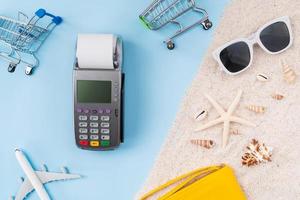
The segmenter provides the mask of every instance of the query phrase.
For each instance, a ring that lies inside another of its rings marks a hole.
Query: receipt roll
[[[114,69],[121,68],[122,62],[122,42],[120,38],[111,34],[79,34],[77,41],[77,49],[76,53],[77,61],[77,67],[85,69]]]

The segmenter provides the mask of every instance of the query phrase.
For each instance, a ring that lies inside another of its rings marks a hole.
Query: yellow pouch
[[[172,185],[177,183],[178,185],[166,193],[162,196],[157,199],[160,200],[246,200],[246,197],[239,184],[238,183],[233,171],[229,166],[225,165],[218,166],[213,166],[205,168],[201,168],[180,176],[166,183],[151,191],[142,197],[141,200],[145,200],[157,193],[163,190]]]

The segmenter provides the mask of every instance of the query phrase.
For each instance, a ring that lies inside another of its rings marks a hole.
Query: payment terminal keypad
[[[111,125],[110,123],[112,116],[112,112],[111,110],[106,108],[102,109],[102,108],[97,110],[95,109],[92,110],[84,108],[78,108],[77,110],[76,108],[78,118],[79,119],[74,122],[79,123],[74,126],[78,127],[78,144],[83,148],[96,148],[103,147],[101,148],[109,147],[111,144],[111,136],[110,138],[111,128],[110,130]]]

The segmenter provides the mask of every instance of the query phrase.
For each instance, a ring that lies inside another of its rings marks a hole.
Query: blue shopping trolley
[[[62,22],[62,18],[58,16],[55,16],[49,13],[47,13],[45,9],[40,9],[36,11],[34,16],[29,19],[23,12],[19,12],[17,20],[8,17],[0,16],[0,44],[9,48],[7,51],[0,50],[0,56],[9,62],[8,72],[14,72],[18,64],[22,63],[26,65],[25,73],[28,75],[32,75],[33,69],[39,65],[39,61],[35,54],[53,29]],[[48,22],[43,24],[40,20],[46,16],[52,18]],[[25,54],[29,55],[32,59],[28,61]]]
[[[148,28],[151,30],[157,30],[166,25],[170,23],[175,25],[179,28],[175,33],[163,42],[167,44],[167,48],[171,50],[175,48],[175,45],[173,41],[174,38],[191,29],[196,26],[201,25],[205,31],[212,27],[212,23],[209,19],[208,14],[206,10],[197,6],[195,0],[155,0],[139,17],[146,26]],[[181,17],[181,16],[190,11],[190,10],[200,14],[200,19],[187,26],[183,26],[181,22],[177,19]]]

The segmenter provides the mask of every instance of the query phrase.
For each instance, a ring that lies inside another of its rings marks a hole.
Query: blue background
[[[5,16],[16,17],[18,9],[30,15],[38,8],[42,7],[65,18],[63,24],[56,28],[37,54],[41,62],[40,66],[30,78],[24,74],[24,66],[19,65],[14,74],[7,73],[7,63],[0,59],[0,86],[1,90],[0,107],[1,138],[0,155],[0,199],[7,199],[19,189],[18,177],[24,174],[17,162],[13,150],[17,147],[25,149],[35,168],[39,168],[41,163],[46,163],[51,171],[59,171],[61,166],[68,166],[71,172],[84,175],[84,179],[65,182],[52,183],[46,186],[53,199],[75,200],[94,199],[130,200],[134,198],[134,194],[140,189],[150,170],[177,112],[180,101],[198,69],[201,60],[212,37],[213,29],[204,32],[201,27],[197,27],[175,40],[177,47],[174,51],[168,51],[162,42],[175,28],[169,26],[159,31],[149,31],[138,21],[138,15],[150,4],[151,0],[110,1],[96,0],[75,1],[71,0],[25,0],[0,0],[0,14]],[[74,61],[76,37],[78,33],[115,33],[121,35],[124,41],[124,72],[126,73],[125,142],[118,150],[106,152],[93,152],[80,150],[75,146],[73,128],[72,70]],[[229,0],[205,1],[199,4],[208,10],[211,19],[216,26],[225,5]],[[39,199],[34,192],[29,199]]]

